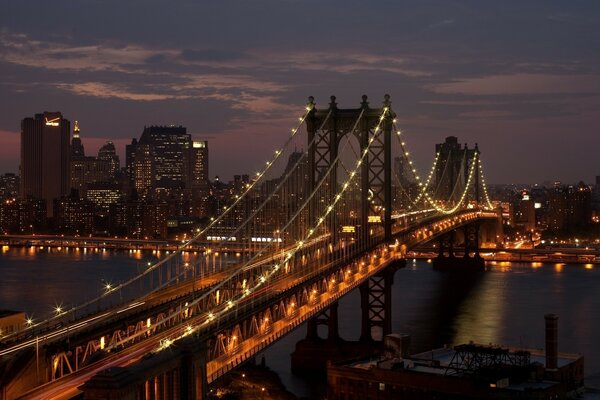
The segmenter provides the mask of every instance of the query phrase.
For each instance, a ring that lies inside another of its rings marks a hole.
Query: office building
[[[46,200],[46,210],[49,217],[53,217],[53,200],[69,194],[70,189],[70,121],[63,118],[61,112],[45,112],[36,115],[32,118],[23,119],[21,125],[21,196],[25,198],[30,197]]]
[[[129,175],[131,185],[141,197],[154,196],[157,191],[191,189],[195,196],[201,197],[206,195],[208,191],[208,141],[193,141],[184,126],[150,126],[145,128],[139,140],[133,139],[132,143],[126,146],[126,170]]]
[[[104,162],[109,163],[108,167],[111,178],[114,178],[118,172],[120,168],[120,161],[119,157],[116,153],[116,151],[113,141],[108,141],[99,149],[97,159]]]
[[[152,161],[155,173],[153,186],[166,188],[181,187],[190,187],[190,151],[193,147],[192,143],[191,136],[187,134],[185,127],[179,126],[151,126],[145,128],[140,138],[138,146],[143,145],[149,145],[152,149]]]
[[[190,174],[191,182],[191,188],[196,192],[206,192],[208,188],[209,175],[208,162],[208,141],[193,141],[192,150],[191,176]]]

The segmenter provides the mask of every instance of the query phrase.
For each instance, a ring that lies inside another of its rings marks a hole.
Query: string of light
[[[304,114],[298,118],[298,123],[295,127],[291,129],[291,135],[286,141],[281,150],[275,150],[274,155],[270,160],[266,161],[266,165],[261,171],[256,173],[256,179],[247,185],[243,193],[235,199],[231,205],[225,208],[221,214],[215,218],[212,218],[208,225],[176,250],[163,259],[145,269],[140,273],[126,281],[114,286],[108,285],[102,285],[104,290],[101,294],[90,300],[67,309],[60,307],[54,307],[54,315],[47,318],[36,323],[30,323],[27,328],[34,328],[46,324],[63,316],[68,314],[72,314],[91,305],[137,281],[171,260],[177,256],[199,238],[226,216],[256,185],[266,173],[270,170],[277,159],[282,155],[284,151],[290,144],[314,107],[312,103],[306,105]]]
[[[493,209],[494,208],[490,200],[484,175],[483,170],[483,165],[481,161],[481,158],[478,159],[479,165],[479,171],[482,187],[484,191],[485,200],[487,204],[487,208],[489,209]]]
[[[298,251],[302,249],[307,241],[311,238],[333,210],[344,194],[350,185],[351,181],[357,176],[358,171],[369,152],[372,143],[381,130],[381,126],[389,109],[385,107],[374,130],[374,134],[369,140],[367,145],[361,154],[361,157],[357,160],[355,168],[351,171],[346,180],[341,186],[340,190],[335,195],[325,208],[325,210],[317,220],[314,226],[306,232],[303,239],[298,241],[291,251],[286,252],[282,261],[274,265],[264,274],[257,281],[254,287],[248,287],[234,300],[229,300],[226,304],[218,306],[219,309],[214,309],[205,313],[205,317],[204,324],[208,324],[235,306],[238,301],[248,296],[254,291],[269,282],[274,275],[281,269],[281,265],[284,265],[292,259]],[[319,186],[324,182],[326,177],[330,174],[339,160],[339,153],[335,160],[331,164],[328,171],[324,175]],[[236,277],[235,273],[222,281],[218,286],[222,286],[226,282]],[[302,208],[307,206],[316,192],[316,187],[308,200],[304,204]],[[200,301],[203,298],[197,298],[190,306]],[[217,289],[212,287],[211,291],[203,296],[207,296],[211,292]],[[285,229],[294,219],[293,217],[284,228]],[[362,113],[361,114],[356,123],[360,120]],[[193,330],[198,329],[196,326]],[[300,209],[297,214],[301,211]]]

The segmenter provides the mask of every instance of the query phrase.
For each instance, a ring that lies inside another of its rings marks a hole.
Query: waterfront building
[[[20,179],[19,175],[12,173],[6,173],[0,176],[0,200],[13,199],[19,197],[19,193]]]
[[[548,209],[547,213],[548,223],[548,229],[554,232],[573,232],[579,229],[587,227],[591,223],[592,193],[590,187],[581,182],[575,186],[567,186],[557,185],[548,193]]]
[[[528,191],[524,190],[516,195],[510,205],[510,225],[519,230],[524,231],[531,231],[535,229],[536,225],[535,204]]]
[[[93,203],[86,199],[79,196],[76,191],[69,196],[65,196],[54,200],[55,228],[57,232],[72,234],[84,235],[93,233],[95,212]]]
[[[71,151],[69,142],[70,134],[70,121],[64,118],[60,112],[46,112],[37,114],[32,118],[23,119],[21,125],[21,198],[33,197],[46,200],[46,210],[48,217],[53,217],[53,200],[69,194],[70,188],[70,155]]]
[[[142,208],[143,209],[142,214],[141,237],[151,239],[163,239],[167,238],[167,222],[169,214],[169,205],[165,202],[158,202],[156,203],[145,204]]]
[[[17,332],[21,330],[25,327],[26,319],[25,313],[20,311],[0,310],[0,337],[11,334]]]
[[[100,216],[104,216],[109,214],[111,206],[119,201],[123,196],[123,192],[118,184],[106,182],[96,182],[88,185],[85,198],[95,205],[96,214]]]

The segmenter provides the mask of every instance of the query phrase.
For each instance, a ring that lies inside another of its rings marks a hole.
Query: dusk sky
[[[434,144],[453,134],[460,142],[479,143],[488,183],[530,183],[551,180],[592,183],[600,167],[600,1],[328,1],[296,0],[212,1],[2,1],[0,18],[0,173],[18,171],[21,119],[45,111],[61,111],[66,119],[79,121],[86,153],[93,155],[104,141],[113,139],[122,157],[125,144],[139,137],[145,125],[184,124],[195,139],[209,139],[211,177],[251,172],[286,140],[309,95],[315,96],[318,108],[326,108],[331,94],[337,95],[339,107],[359,107],[361,95],[368,94],[372,107],[379,107],[385,93],[389,93],[406,140],[422,171],[434,158]]]

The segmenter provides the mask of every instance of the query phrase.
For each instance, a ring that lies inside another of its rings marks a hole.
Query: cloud
[[[183,99],[190,98],[190,96],[170,94],[148,93],[137,93],[132,91],[123,85],[115,84],[110,84],[98,82],[84,82],[75,84],[69,83],[58,83],[54,85],[58,88],[65,90],[77,95],[92,96],[102,98],[116,98],[124,100],[145,101],[151,101],[175,99]]]
[[[493,118],[499,118],[514,117],[515,113],[509,111],[497,110],[481,110],[479,111],[469,111],[460,113],[458,117],[475,118],[480,118],[484,119]]]
[[[145,64],[147,59],[161,55],[177,55],[173,50],[154,50],[135,45],[127,45],[123,46],[106,44],[84,45],[70,45],[66,43],[41,41],[32,39],[25,34],[11,33],[4,30],[0,32],[0,46],[3,60],[15,64],[52,70],[112,71],[127,73],[132,71],[134,66],[139,68]]]
[[[244,59],[248,57],[248,55],[231,51],[226,51],[214,49],[207,49],[197,50],[189,49],[185,49],[181,51],[181,56],[184,60],[191,61],[232,61],[237,60]]]
[[[453,19],[445,19],[445,20],[435,23],[429,25],[428,28],[431,29],[436,29],[454,24],[456,21]]]
[[[458,80],[453,82],[430,85],[429,87],[434,93],[447,94],[486,95],[544,94],[571,93],[600,93],[600,75],[567,75],[535,74],[519,73],[510,75],[497,75],[475,78],[469,78]]]

